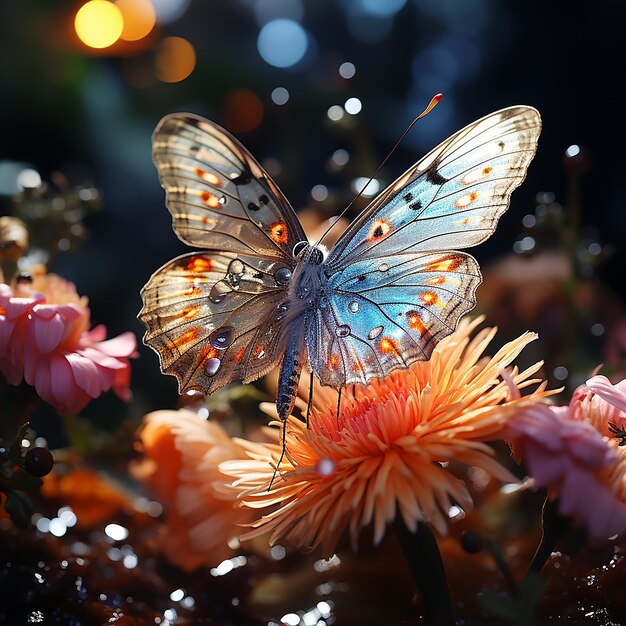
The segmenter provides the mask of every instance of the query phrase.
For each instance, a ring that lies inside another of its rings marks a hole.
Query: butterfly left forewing
[[[158,170],[161,183],[166,191],[166,203],[173,217],[173,229],[182,240],[193,246],[240,252],[252,255],[292,259],[291,252],[295,244],[306,239],[295,213],[276,184],[242,144],[226,131],[213,122],[191,114],[179,113],[163,117],[153,135],[153,159]]]
[[[284,262],[228,252],[208,251],[181,256],[162,267],[151,278],[142,291],[144,306],[139,316],[148,329],[143,341],[158,353],[163,372],[173,375],[178,379],[180,393],[192,390],[210,393],[235,380],[249,381],[257,378],[276,366],[281,355],[277,339],[281,330],[280,304],[285,298],[285,289],[276,279],[276,271],[286,271]]]

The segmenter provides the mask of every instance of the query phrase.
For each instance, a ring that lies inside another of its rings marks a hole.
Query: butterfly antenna
[[[320,238],[315,245],[319,245],[336,224],[346,213],[363,193],[387,162],[391,156],[418,120],[426,115],[440,102],[443,97],[443,93],[437,93],[430,101],[428,105],[423,112],[416,116],[405,130],[384,159],[370,177],[367,182],[331,225],[327,229]]]
[[[339,428],[339,419],[341,402],[342,390],[340,386],[338,393],[336,416],[337,428]]]

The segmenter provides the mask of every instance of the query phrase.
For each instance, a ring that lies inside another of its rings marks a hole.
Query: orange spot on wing
[[[201,193],[201,198],[206,205],[212,208],[219,208],[220,204],[218,197],[211,193],[206,191]]]
[[[430,278],[425,281],[427,284],[432,285],[441,285],[445,283],[446,279],[444,276],[435,276],[437,277]]]
[[[455,206],[458,208],[465,208],[473,203],[478,197],[478,192],[472,190],[472,192],[459,198],[455,202]]]
[[[451,272],[457,270],[463,262],[463,256],[447,256],[427,264],[425,268],[425,272]]]
[[[245,354],[246,349],[247,348],[243,347],[234,355],[234,361],[238,363],[242,360]]]
[[[426,304],[430,306],[437,304],[439,298],[435,292],[426,291],[420,294],[420,299]]]
[[[182,309],[178,317],[182,319],[186,319],[190,320],[197,316],[200,310],[200,306],[189,306]]]
[[[288,244],[288,230],[286,224],[283,222],[276,222],[270,225],[270,236],[273,241],[278,244]]]
[[[361,372],[361,374],[364,370],[364,367],[360,359],[356,358],[354,363],[352,367],[352,371],[357,372]]]
[[[424,323],[419,313],[419,312],[412,310],[406,313],[406,317],[408,321],[410,328],[419,332],[420,336],[422,336],[427,332],[427,328]]]
[[[192,342],[198,338],[199,332],[199,328],[191,328],[176,338],[171,341],[168,345],[168,349],[179,349],[185,345]]]
[[[396,342],[392,339],[387,337],[381,339],[379,347],[381,354],[398,353]]]
[[[213,266],[213,262],[209,259],[205,257],[197,256],[191,257],[186,265],[186,269],[193,272],[208,272],[212,271]]]
[[[335,354],[331,354],[327,361],[327,369],[334,370],[338,367],[339,363],[339,357]]]
[[[387,220],[378,219],[373,222],[371,226],[366,240],[371,242],[380,240],[386,237],[392,232],[393,228],[391,224]]]
[[[207,345],[198,352],[197,362],[200,363],[209,358],[219,358],[221,355],[219,351],[210,345]]]
[[[265,347],[264,343],[260,343],[254,348],[253,353],[254,355],[258,357],[265,349]]]
[[[203,179],[212,185],[217,186],[221,185],[221,179],[214,174],[210,172],[205,171],[200,168],[196,168],[196,173],[199,177]]]
[[[487,175],[492,172],[493,168],[494,167],[488,166],[482,170],[482,174],[486,176]]]

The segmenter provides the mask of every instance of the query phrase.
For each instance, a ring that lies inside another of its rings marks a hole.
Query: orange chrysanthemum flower
[[[231,494],[221,494],[216,487],[225,480],[218,470],[219,463],[227,459],[243,457],[244,452],[228,435],[219,424],[202,419],[189,410],[158,410],[146,416],[139,436],[144,455],[142,461],[133,467],[133,475],[145,482],[167,510],[167,523],[162,542],[162,551],[171,562],[188,571],[192,571],[203,565],[214,566],[232,554],[228,541],[240,534],[240,524],[250,520],[249,511],[241,509]]]
[[[448,513],[452,502],[468,509],[473,503],[465,484],[445,467],[452,460],[479,467],[504,481],[516,480],[494,457],[494,450],[485,442],[501,438],[503,426],[521,409],[550,395],[543,382],[535,392],[525,397],[510,398],[510,383],[521,389],[541,381],[531,379],[541,366],[540,362],[521,373],[510,364],[536,335],[527,333],[507,344],[491,358],[482,355],[495,334],[495,329],[483,329],[470,341],[470,334],[482,320],[461,323],[456,331],[438,344],[429,361],[415,363],[411,367],[342,394],[340,416],[336,415],[336,394],[324,389],[311,413],[309,430],[300,420],[289,419],[286,431],[286,454],[272,488],[268,490],[281,446],[238,443],[247,449],[249,460],[233,460],[220,464],[220,470],[234,478],[232,487],[246,506],[259,509],[269,507],[271,511],[257,520],[243,537],[251,538],[271,531],[270,543],[283,542],[305,549],[321,545],[325,553],[331,552],[340,534],[348,527],[354,546],[361,529],[373,522],[375,543],[383,538],[386,526],[395,519],[397,510],[412,531],[420,521],[428,522],[441,532],[446,532]],[[499,376],[507,368],[506,381]]]

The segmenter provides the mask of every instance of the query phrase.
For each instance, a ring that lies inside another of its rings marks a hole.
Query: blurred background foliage
[[[0,3],[0,213],[23,212],[29,189],[39,178],[50,183],[46,198],[53,208],[56,196],[81,213],[55,241],[64,254],[49,257],[50,269],[75,282],[79,293],[89,296],[93,323],[106,323],[111,336],[129,329],[141,337],[143,329],[135,318],[141,305],[139,291],[154,269],[187,249],[174,236],[150,153],[150,134],[163,114],[186,110],[211,118],[232,131],[269,170],[297,210],[308,208],[323,218],[339,212],[351,199],[359,178],[370,176],[406,126],[436,92],[445,92],[444,101],[411,132],[378,176],[384,184],[390,182],[428,150],[463,125],[501,107],[524,103],[538,107],[545,123],[537,154],[494,238],[473,252],[487,270],[491,261],[512,251],[531,257],[536,248],[564,250],[578,260],[575,278],[591,279],[597,271],[608,290],[590,290],[593,312],[612,307],[614,324],[623,313],[613,294],[625,295],[623,274],[626,227],[622,103],[618,97],[624,64],[623,36],[626,5],[618,0],[583,3],[476,0],[118,0],[114,14],[74,20],[84,1],[25,0]],[[175,380],[159,375],[156,356],[142,347],[142,358],[133,364],[133,388],[137,402],[127,407],[111,396],[90,405],[84,413],[115,422],[177,403]],[[591,333],[578,347],[605,333],[603,323],[593,318],[583,321]],[[555,349],[567,362],[568,339],[582,339],[577,326]],[[541,306],[535,314],[538,327],[550,312]],[[580,369],[602,356],[598,345]],[[554,373],[555,360],[548,374],[558,383],[563,372]],[[532,275],[527,278],[523,291],[534,290]],[[366,203],[362,198],[352,216]]]

